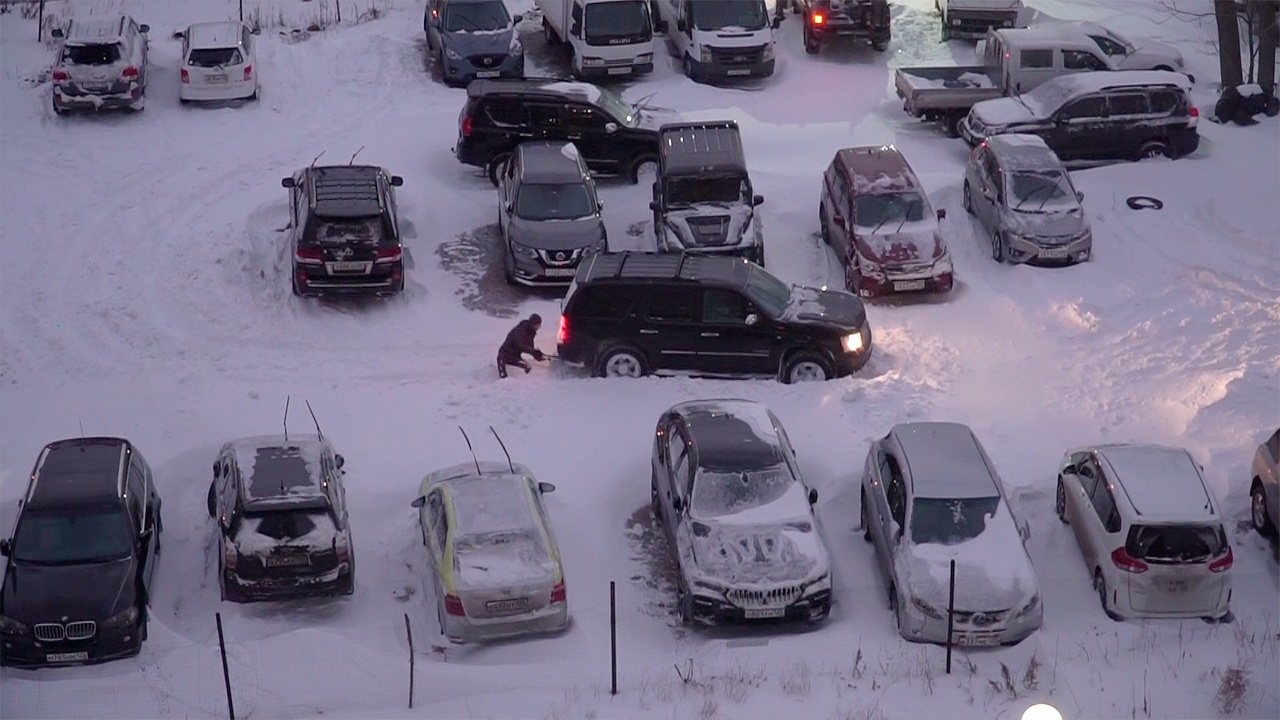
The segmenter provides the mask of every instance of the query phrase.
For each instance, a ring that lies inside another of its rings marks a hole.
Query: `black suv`
[[[389,295],[401,292],[404,287],[403,251],[393,188],[403,185],[402,177],[390,175],[380,167],[347,165],[343,166],[309,166],[282,180],[282,185],[290,190],[290,245],[292,252],[292,287],[294,295],[307,296],[350,295]]]
[[[219,525],[220,585],[223,599],[234,602],[314,595],[351,594],[354,590],[354,557],[343,482],[343,459],[323,437],[292,438],[272,435],[242,438],[225,444],[213,466],[213,479],[208,492],[208,513]]]
[[[147,603],[160,548],[161,504],[148,463],[128,439],[100,437],[62,440],[47,445],[39,455],[21,504],[13,539],[0,541],[0,550],[7,558],[0,601],[0,665],[43,666],[98,662],[138,654],[147,635]]]
[[[583,261],[563,301],[558,334],[558,357],[585,366],[599,376],[637,377],[656,371],[674,371],[710,375],[766,375],[787,382],[823,380],[852,373],[865,365],[871,353],[871,333],[861,300],[849,293],[786,285],[760,266],[740,258],[684,254],[622,253],[599,253]]]
[[[587,83],[548,79],[475,80],[467,86],[467,99],[459,118],[459,137],[454,152],[462,163],[483,168],[496,187],[500,172],[517,145],[527,139],[572,141],[594,174],[626,177],[635,183],[646,163],[656,171],[658,151],[658,121],[654,110],[628,104],[612,91]]]

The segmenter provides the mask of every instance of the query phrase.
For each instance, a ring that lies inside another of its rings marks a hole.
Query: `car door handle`
[[[658,334],[658,330],[648,329],[643,329],[643,328],[639,330],[640,334],[650,335],[654,335]]]
[[[701,337],[710,338],[719,337],[720,335],[719,333],[711,332],[704,332],[699,334]]]

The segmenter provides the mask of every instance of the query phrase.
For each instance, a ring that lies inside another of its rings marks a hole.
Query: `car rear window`
[[[69,63],[79,65],[109,65],[118,61],[123,55],[122,50],[119,44],[113,43],[109,44],[79,45],[64,47],[63,60]]]
[[[255,530],[257,534],[278,540],[287,540],[304,537],[320,526],[328,525],[328,514],[321,511],[311,510],[277,510],[249,516],[258,520]]]
[[[1135,525],[1131,527],[1126,543],[1126,551],[1131,557],[1159,564],[1185,564],[1205,562],[1223,552],[1227,542],[1222,526],[1180,524],[1176,525]]]
[[[230,48],[206,48],[192,49],[188,56],[187,64],[194,67],[211,68],[242,64],[243,60],[238,48]]]

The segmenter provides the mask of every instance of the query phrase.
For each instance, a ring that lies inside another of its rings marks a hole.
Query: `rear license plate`
[[[517,598],[519,599],[499,600],[495,600],[486,602],[486,609],[491,612],[498,613],[522,612],[528,608],[528,598]]]
[[[548,277],[573,277],[576,273],[576,268],[549,268],[545,270],[545,275]]]
[[[328,263],[330,272],[341,273],[364,273],[368,272],[370,263],[366,261],[337,261]]]
[[[750,69],[743,68],[741,69],[731,69],[727,70],[726,75],[729,76],[739,76],[750,75],[751,71]]]
[[[485,70],[481,71],[476,71],[476,78],[495,78],[500,76],[500,71],[496,70]]]
[[[102,92],[107,90],[109,86],[107,82],[87,82],[81,84],[82,90],[86,92]]]
[[[1185,580],[1172,580],[1167,583],[1167,591],[1173,593],[1180,593],[1188,591],[1188,582]]]
[[[1067,257],[1068,253],[1066,249],[1046,249],[1039,253],[1041,257],[1049,259],[1063,259]]]
[[[982,635],[958,634],[953,638],[955,644],[969,646],[993,646],[998,644],[999,638],[997,635]]]
[[[744,615],[745,619],[754,619],[781,618],[785,616],[785,608],[764,608],[762,609],[748,609],[744,610]]]
[[[926,284],[924,280],[912,280],[908,281],[894,281],[893,286],[895,291],[910,291],[923,290]]]
[[[309,557],[305,555],[291,555],[287,556],[277,556],[265,558],[265,567],[287,567],[304,566],[309,564]]]
[[[612,75],[623,75],[628,74],[632,71],[630,67],[613,67],[607,69],[607,74]]]
[[[226,84],[228,80],[227,76],[223,75],[211,75],[205,77],[205,82],[211,84]]]
[[[86,650],[81,652],[52,653],[46,654],[46,661],[51,663],[62,662],[85,661],[89,658]]]

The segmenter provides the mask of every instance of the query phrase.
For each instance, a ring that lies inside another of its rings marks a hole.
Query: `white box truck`
[[[535,0],[542,12],[544,33],[549,45],[567,44],[571,53],[573,74],[580,78],[628,76],[651,72],[653,68],[655,18],[651,16],[649,0]]]
[[[775,63],[775,31],[782,19],[778,4],[763,0],[655,0],[673,47],[686,75],[696,81],[720,81],[751,77],[767,77],[773,74]]]

